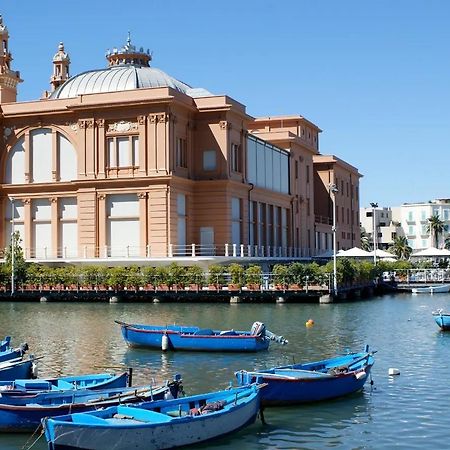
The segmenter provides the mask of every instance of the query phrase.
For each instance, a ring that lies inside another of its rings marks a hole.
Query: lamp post
[[[15,233],[14,225],[15,207],[14,202],[14,198],[10,197],[11,205],[11,295],[14,295],[15,289],[15,244],[14,231]]]
[[[333,242],[333,293],[336,297],[338,292],[337,285],[337,267],[336,250],[337,252],[336,245],[336,200],[335,196],[338,191],[337,185],[331,183],[329,186],[329,190],[333,206],[332,222]]]
[[[376,222],[375,212],[378,205],[378,203],[371,203],[370,204],[372,208],[372,212],[373,232],[373,238],[374,258],[374,265],[378,264],[377,263],[376,250],[377,252],[377,241]]]

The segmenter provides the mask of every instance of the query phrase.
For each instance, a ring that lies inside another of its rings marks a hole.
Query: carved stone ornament
[[[147,198],[147,193],[145,192],[141,192],[137,193],[137,195],[139,199],[143,199]]]
[[[94,120],[92,119],[88,119],[90,120],[86,120],[87,126],[90,130],[91,129],[94,127]]]
[[[66,124],[70,127],[71,130],[76,132],[78,129],[78,124],[74,122],[75,123],[70,123]]]
[[[231,123],[228,122],[224,120],[223,120],[219,122],[219,125],[222,130],[229,129],[231,129]]]
[[[158,114],[158,123],[164,123],[168,120],[169,116],[168,114],[162,113],[163,114]]]
[[[97,198],[100,200],[105,200],[106,196],[106,194],[102,193],[101,193],[97,195]]]
[[[85,129],[86,127],[86,122],[83,120],[79,120],[78,123],[79,128],[81,129]]]
[[[145,125],[146,121],[146,116],[140,115],[142,116],[138,116],[137,119],[139,125]]]
[[[135,123],[128,121],[118,121],[120,122],[115,122],[108,125],[108,132],[120,132],[118,133],[128,132],[133,130],[137,130],[137,123]]]
[[[4,134],[3,132],[4,138],[5,140],[9,138],[9,137],[12,133],[15,128],[13,125],[12,127],[8,127],[4,128]]]
[[[155,122],[156,124],[157,116],[156,114],[155,114],[151,114],[149,115],[150,123],[154,124]]]
[[[104,128],[105,122],[105,120],[103,119],[97,119],[96,122],[97,127],[102,128]]]
[[[31,203],[31,198],[26,198],[22,200],[23,203],[27,205],[30,205]]]
[[[50,200],[51,203],[57,203],[58,199],[57,197],[51,197]]]

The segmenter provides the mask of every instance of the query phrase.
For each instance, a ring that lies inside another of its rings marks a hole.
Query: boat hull
[[[232,332],[235,334],[221,334],[218,331],[208,330],[215,334],[195,334],[202,331],[195,327],[186,327],[172,326],[164,327],[137,325],[121,324],[122,335],[127,344],[131,347],[142,347],[159,349],[163,349],[163,339],[166,339],[167,350],[207,351],[236,352],[256,352],[268,349],[270,341],[263,337],[252,335],[248,332],[240,331]]]
[[[373,362],[372,356],[366,354],[366,359],[360,354],[354,354],[353,363],[351,359],[341,358],[334,358],[309,364],[286,366],[259,372],[240,371],[235,373],[239,384],[244,385],[257,382],[267,384],[261,393],[261,404],[265,406],[298,404],[328,400],[351,394],[362,389],[369,376]],[[346,371],[344,367],[350,368]]]
[[[13,362],[11,361],[13,360],[0,363],[0,381],[6,381],[18,379],[23,379],[32,378],[33,374],[33,360],[31,359],[29,360]]]
[[[223,411],[213,412],[203,415],[178,417],[171,419],[164,415],[162,423],[147,423],[113,426],[114,419],[106,419],[105,425],[85,424],[59,420],[45,420],[44,425],[46,437],[49,442],[49,448],[55,450],[81,449],[100,450],[108,450],[112,448],[111,443],[114,442],[113,450],[127,450],[131,448],[135,450],[164,449],[173,448],[211,440],[218,437],[234,432],[254,422],[259,410],[259,394],[255,392],[248,401],[229,406]],[[114,410],[126,414],[133,414],[132,411],[138,408],[124,408]],[[103,412],[99,412],[94,415],[101,417]],[[109,412],[105,409],[104,414],[110,416]]]
[[[129,397],[114,395],[115,396],[107,395],[107,391],[91,391],[87,396],[80,393],[74,394],[73,401],[68,391],[59,400],[56,395],[50,396],[41,396],[41,402],[38,398],[27,400],[30,403],[20,404],[21,399],[17,398],[17,404],[12,403],[6,404],[0,402],[0,432],[27,432],[34,431],[39,425],[44,417],[51,417],[78,412],[88,412],[100,408],[104,408],[124,403],[138,403],[149,399],[148,394],[145,398],[139,395]],[[164,399],[169,393],[177,395],[177,391],[170,390],[170,386],[163,386],[161,387],[156,387],[152,390],[151,397],[155,400]],[[99,398],[100,395],[105,399],[101,401],[91,401],[95,398]]]
[[[445,285],[440,285],[426,286],[414,288],[411,290],[413,294],[429,294],[442,293],[446,293],[450,292],[450,285],[448,284],[443,284]]]
[[[433,316],[435,321],[442,331],[450,331],[450,314],[437,313],[433,313]]]

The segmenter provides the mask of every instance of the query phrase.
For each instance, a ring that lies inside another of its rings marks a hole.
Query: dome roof
[[[143,88],[170,87],[189,95],[190,86],[170,76],[164,72],[156,68],[148,67],[141,67],[130,64],[124,64],[103,69],[84,72],[73,77],[68,80],[52,93],[51,98],[71,98],[83,94],[87,94],[122,91]]]
[[[149,66],[152,56],[148,50],[144,52],[143,48],[137,49],[132,43],[129,35],[126,45],[119,49],[115,48],[105,54],[110,66],[104,69],[88,71],[77,75],[69,79],[50,95],[51,99],[72,98],[84,94],[112,92],[145,88],[170,87],[193,97],[213,95],[206,90],[201,88],[193,89],[188,85],[172,77],[161,70]]]

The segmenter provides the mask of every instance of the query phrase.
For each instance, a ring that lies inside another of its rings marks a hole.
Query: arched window
[[[6,171],[5,182],[12,184],[20,184],[25,183],[25,151],[24,138],[22,137],[13,147],[9,153],[6,166]]]

